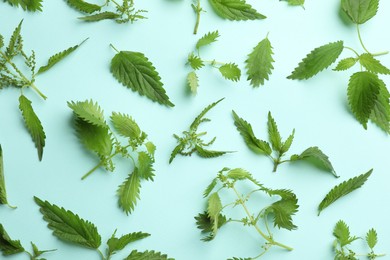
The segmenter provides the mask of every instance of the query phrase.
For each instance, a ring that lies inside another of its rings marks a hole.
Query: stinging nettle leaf
[[[229,80],[233,81],[237,82],[236,81],[240,80],[241,75],[241,71],[236,64],[232,63],[229,63],[225,64],[218,68],[223,77]]]
[[[5,183],[4,172],[3,155],[2,148],[0,144],[0,204],[8,204],[6,189]]]
[[[276,123],[270,112],[268,114],[268,119],[267,123],[268,129],[269,139],[274,150],[281,152],[282,148],[282,140]]]
[[[116,238],[114,233],[111,238],[107,241],[108,249],[108,255],[110,256],[123,249],[129,244],[134,242],[145,238],[150,236],[150,234],[141,232],[134,232],[121,236],[120,238]]]
[[[191,53],[188,57],[188,62],[192,69],[193,68],[194,70],[198,70],[204,66],[204,64],[202,60],[199,56],[197,56],[193,53]]]
[[[216,13],[221,17],[225,19],[232,20],[248,20],[265,19],[266,17],[258,12],[243,0],[208,0]]]
[[[117,192],[119,197],[119,206],[124,210],[127,215],[133,211],[140,197],[141,180],[138,173],[138,168],[134,168],[134,170],[120,186]]]
[[[79,216],[68,210],[66,210],[48,202],[49,201],[43,201],[36,197],[34,197],[36,204],[40,207],[40,211],[43,215],[43,219],[48,223],[48,227],[53,231],[53,235],[64,241],[76,244],[77,245],[92,249],[97,249],[101,244],[101,238],[95,225],[90,222],[80,218]]]
[[[364,67],[370,72],[378,74],[384,74],[388,75],[390,74],[390,70],[386,67],[380,63],[380,61],[374,58],[372,54],[367,53],[363,53],[363,54],[359,56],[359,60],[360,64]]]
[[[381,84],[380,83],[380,88],[378,98],[376,101],[373,109],[370,116],[371,121],[378,125],[385,132],[390,134],[390,103],[389,105],[390,94],[382,80],[380,80]]]
[[[208,185],[203,194],[204,199],[205,198],[208,197],[213,190],[217,184],[218,183],[218,179],[216,178],[215,177],[209,185]]]
[[[346,58],[339,61],[338,65],[332,70],[339,71],[344,71],[350,68],[355,65],[358,60],[358,59],[351,57],[350,58]]]
[[[220,37],[218,30],[213,32],[209,32],[203,36],[203,37],[199,39],[196,45],[196,49],[198,49],[198,50],[202,47],[210,44],[217,41],[217,38]]]
[[[8,2],[10,5],[18,7],[20,6],[25,11],[31,11],[33,12],[38,11],[42,11],[42,1],[44,0],[4,0],[4,2]]]
[[[19,54],[23,46],[22,36],[21,35],[21,29],[23,21],[22,19],[21,21],[18,25],[13,32],[11,37],[7,48],[5,53],[6,55],[10,59],[15,56]]]
[[[212,235],[214,227],[214,221],[209,217],[207,212],[203,212],[205,213],[200,213],[195,217],[197,228],[201,230],[202,233],[208,233],[209,235],[203,238],[202,237],[202,241],[206,242],[210,241],[214,239],[214,236]],[[217,229],[218,229],[228,222],[227,221],[226,216],[220,214],[217,221],[218,225]]]
[[[376,15],[378,8],[379,4],[379,0],[341,0],[341,7],[342,9],[352,21],[353,22],[357,24],[363,24],[374,16]]]
[[[188,73],[187,78],[187,82],[191,92],[194,94],[196,94],[199,86],[199,81],[197,75],[195,71],[192,71]]]
[[[283,144],[281,148],[280,153],[283,154],[287,152],[290,148],[294,139],[295,131],[295,129],[293,129],[292,133]]]
[[[111,66],[110,68],[111,72],[116,79],[125,86],[139,93],[158,103],[172,107],[175,105],[169,101],[169,97],[167,96],[159,75],[152,63],[148,59],[144,54],[137,52],[125,51],[121,51],[115,55],[111,62]]]
[[[195,148],[197,152],[197,153],[200,157],[207,158],[212,158],[221,156],[226,154],[227,153],[231,153],[227,151],[219,151],[209,150],[205,149],[200,146],[196,145]]]
[[[217,101],[212,103],[209,105],[204,109],[202,111],[194,120],[190,126],[190,129],[196,130],[199,125],[202,121],[202,119],[206,114],[206,113],[214,107],[220,102],[225,99],[223,98],[222,98]]]
[[[110,20],[120,18],[120,15],[116,13],[107,11],[106,11],[104,12],[103,12],[87,16],[79,17],[78,19],[88,22],[95,22],[105,20]]]
[[[124,259],[127,260],[173,260],[172,258],[168,258],[168,256],[159,252],[153,251],[148,251],[140,252],[136,250],[134,250]]]
[[[297,5],[303,6],[305,2],[305,0],[287,0],[288,4],[294,6],[299,6]]]
[[[369,249],[373,249],[377,243],[378,242],[377,233],[375,229],[371,229],[367,232],[366,239],[367,245],[371,248]]]
[[[153,159],[145,152],[139,152],[138,157],[138,174],[141,179],[149,180],[153,181],[153,177],[155,176],[153,166]]]
[[[93,4],[86,2],[83,0],[67,0],[68,5],[74,8],[79,11],[90,14],[94,12],[99,11],[101,10],[101,6]]]
[[[69,102],[68,101],[68,105],[73,111],[77,116],[85,121],[97,126],[99,126],[103,128],[108,128],[108,127],[105,121],[103,111],[96,101],[95,103],[91,100],[85,100],[87,101]]]
[[[21,110],[24,121],[28,130],[37,149],[38,153],[38,157],[41,162],[43,154],[43,149],[45,145],[45,140],[46,136],[41,123],[39,119],[35,113],[31,105],[31,101],[27,99],[23,94],[19,98],[19,109]]]
[[[274,203],[267,207],[265,214],[269,214],[272,213],[274,218],[274,226],[277,226],[279,228],[283,228],[288,230],[292,230],[297,228],[297,226],[293,224],[292,220],[292,216],[298,211],[298,200],[295,194],[288,190],[271,190],[267,189],[266,192],[270,195],[277,195],[282,198],[278,201],[274,202]]]
[[[132,117],[126,114],[119,113],[115,112],[113,112],[111,116],[111,120],[117,132],[122,136],[127,137],[131,139],[138,139],[141,135],[142,131],[140,129],[138,125]]]
[[[334,230],[333,229],[333,234],[337,239],[341,247],[348,245],[354,241],[358,239],[358,238],[354,236],[352,237],[351,238],[349,228],[348,226],[344,221],[340,220],[336,223]]]
[[[264,81],[269,79],[269,74],[270,76],[274,68],[272,64],[274,61],[272,57],[273,53],[271,44],[268,37],[258,43],[258,44],[248,56],[248,58],[245,62],[248,76],[247,80],[251,80],[250,84],[254,87],[259,87],[260,85],[264,85]]]
[[[19,240],[13,240],[10,238],[8,234],[5,230],[2,224],[0,222],[0,250],[4,256],[12,255],[24,252],[24,249],[21,244]]]
[[[227,177],[236,180],[243,180],[249,178],[251,178],[251,174],[247,171],[243,169],[239,168],[236,168],[231,170],[227,173]]]
[[[373,169],[372,169],[367,172],[367,173],[351,178],[348,180],[343,182],[331,189],[325,197],[321,202],[318,207],[318,215],[326,208],[340,198],[344,196],[361,187],[366,182],[368,178],[372,173]]]
[[[325,69],[334,63],[344,49],[343,41],[339,41],[330,43],[317,48],[312,51],[303,59],[291,74],[291,75],[286,78],[290,79],[299,79],[297,80],[307,79],[312,77],[321,71]]]

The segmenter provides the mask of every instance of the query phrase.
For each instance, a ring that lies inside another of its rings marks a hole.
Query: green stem
[[[100,255],[102,260],[106,260],[106,258],[103,254],[99,249],[96,249],[99,254]]]
[[[120,5],[114,0],[109,0],[112,2],[118,7],[121,7],[121,5]]]
[[[116,46],[112,46],[114,45],[110,43],[110,47],[114,49],[115,51],[119,53],[121,51],[119,51],[114,47]]]
[[[356,26],[357,28],[358,36],[360,43],[363,48],[367,53],[371,54],[365,46],[362,40],[362,38],[360,32],[360,28],[358,24]]]
[[[226,63],[215,61],[217,60],[203,60],[203,62],[208,63],[209,63],[213,66],[214,65],[225,65]]]
[[[360,56],[357,51],[354,50],[354,49],[350,47],[344,46],[344,48],[349,50],[352,51],[358,58]]]
[[[241,202],[240,204],[241,204],[249,219],[256,230],[269,244],[278,246],[288,250],[292,252],[293,248],[275,241],[264,233],[261,230],[255,222],[252,215],[249,211],[242,197],[238,192],[234,186],[233,184],[232,188],[234,191],[236,195]]]
[[[200,14],[202,10],[201,6],[200,5],[200,0],[197,1],[197,6],[195,7],[194,5],[193,7],[196,14],[196,22],[193,33],[195,36],[197,33],[200,21]]]
[[[37,94],[43,98],[45,101],[47,98],[36,86],[32,83],[31,82],[30,86],[36,93],[37,91]]]

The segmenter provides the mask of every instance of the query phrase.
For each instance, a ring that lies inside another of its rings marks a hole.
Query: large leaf
[[[101,6],[93,4],[86,2],[83,0],[67,0],[68,5],[82,12],[91,14],[91,13],[102,10],[101,9]]]
[[[167,96],[159,75],[155,68],[145,55],[139,52],[121,51],[115,55],[111,62],[111,72],[116,79],[125,86],[137,92],[141,95],[144,95],[150,99],[164,105],[173,107],[174,105],[169,101],[169,97]]]
[[[81,218],[77,215],[70,211],[52,204],[47,201],[43,201],[36,197],[34,197],[36,204],[40,207],[40,211],[43,215],[43,219],[48,223],[48,227],[53,230],[53,235],[64,241],[76,244],[77,245],[92,249],[97,249],[101,244],[101,238],[95,225],[92,223]]]
[[[362,71],[364,72],[358,72],[352,75],[349,82],[348,89],[348,99],[351,110],[354,115],[358,121],[362,124],[365,129],[367,129],[367,123],[370,116],[377,102],[380,90],[380,87],[382,83],[379,79],[377,75],[370,72]]]
[[[133,250],[129,255],[129,256],[124,259],[127,260],[173,260],[172,258],[168,258],[168,256],[159,252],[153,251],[148,251],[140,252],[136,250]]]
[[[135,168],[134,170],[127,178],[119,187],[118,191],[117,191],[119,199],[119,205],[127,215],[133,211],[140,197],[141,180],[138,173],[138,168]]]
[[[8,204],[7,197],[5,182],[4,173],[3,156],[2,148],[0,144],[0,204]]]
[[[151,235],[150,234],[141,232],[134,232],[121,236],[120,238],[116,238],[114,233],[111,238],[107,241],[108,249],[108,255],[110,256],[123,249],[129,244],[147,237]]]
[[[248,4],[243,0],[208,0],[216,13],[221,17],[225,19],[234,20],[250,20],[263,19],[267,17],[257,12],[252,6]]]
[[[68,101],[68,106],[72,109],[76,116],[91,124],[105,128],[109,128],[108,127],[104,118],[103,110],[101,108],[95,101],[95,103],[91,100],[85,100],[87,101],[69,102]]]
[[[142,131],[140,129],[138,125],[132,117],[126,114],[124,114],[113,112],[111,116],[111,120],[117,132],[121,135],[125,137],[127,137],[131,139],[138,139],[141,135]]]
[[[325,69],[335,62],[343,50],[344,46],[343,45],[343,41],[339,41],[330,43],[317,48],[312,51],[303,59],[295,69],[290,76],[286,77],[289,79],[299,79],[299,80],[311,78],[312,77],[321,71]]]
[[[370,116],[371,121],[378,125],[385,132],[390,134],[390,105],[389,101],[390,97],[390,94],[385,85],[383,81],[381,79],[380,89],[379,93],[378,98],[376,101],[373,109]]]
[[[260,85],[264,85],[264,81],[269,79],[269,76],[274,68],[272,64],[274,61],[272,57],[273,53],[271,44],[268,38],[266,38],[261,41],[258,44],[248,56],[248,58],[246,61],[246,66],[248,78],[247,79],[251,81],[250,84],[254,87],[259,87]]]
[[[352,178],[346,181],[345,181],[331,189],[325,197],[321,202],[318,207],[319,212],[318,215],[320,214],[322,210],[326,208],[340,198],[346,195],[359,188],[366,182],[368,178],[371,174],[373,170],[373,168],[366,173]]]
[[[0,250],[4,256],[16,254],[23,252],[24,252],[24,249],[20,243],[20,241],[18,240],[12,240],[7,233],[4,228],[2,224],[0,222]]]
[[[378,8],[379,4],[379,0],[341,0],[341,7],[342,9],[354,23],[359,24],[363,24],[374,16],[376,15]]]
[[[41,123],[39,119],[35,113],[31,105],[31,101],[27,99],[23,94],[19,98],[19,109],[21,110],[24,121],[28,130],[37,149],[38,153],[38,157],[41,162],[43,154],[43,149],[45,145],[45,140],[46,136]]]
[[[35,12],[36,11],[42,11],[42,1],[44,0],[4,0],[4,1],[9,3],[10,5],[18,7],[19,5],[24,10]]]

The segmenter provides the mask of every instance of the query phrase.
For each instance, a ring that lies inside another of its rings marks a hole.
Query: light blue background
[[[192,218],[204,209],[203,190],[219,170],[224,167],[248,169],[260,182],[271,188],[291,188],[299,198],[299,211],[293,219],[299,229],[293,231],[275,230],[274,235],[276,240],[294,247],[292,252],[273,247],[262,259],[332,259],[332,229],[339,219],[345,220],[350,226],[352,234],[362,237],[371,226],[378,230],[379,240],[377,251],[390,254],[389,197],[389,137],[370,123],[366,132],[354,118],[347,107],[346,92],[349,75],[358,68],[342,74],[328,70],[307,81],[293,81],[285,79],[304,56],[315,47],[338,40],[344,40],[346,45],[362,51],[354,27],[348,26],[339,18],[339,0],[326,1],[308,0],[304,10],[276,0],[261,1],[247,0],[260,12],[268,16],[266,20],[239,22],[226,21],[215,15],[207,1],[203,0],[202,5],[207,12],[202,14],[198,36],[191,35],[196,18],[189,1],[170,0],[136,1],[137,7],[148,10],[148,19],[120,25],[110,21],[95,23],[84,23],[76,19],[80,14],[62,1],[44,0],[43,13],[27,13],[3,3],[0,4],[0,32],[7,40],[20,20],[24,19],[22,31],[26,50],[35,50],[38,66],[43,65],[51,55],[89,38],[83,46],[49,72],[38,77],[36,84],[49,98],[45,102],[31,91],[26,92],[45,128],[47,139],[42,162],[38,162],[36,150],[24,126],[18,107],[19,92],[11,87],[0,91],[0,142],[3,148],[7,189],[10,203],[18,206],[17,211],[0,206],[0,220],[12,238],[19,239],[28,250],[32,241],[42,249],[58,248],[58,251],[45,255],[49,259],[99,259],[98,253],[59,241],[46,226],[32,197],[37,196],[74,212],[97,225],[104,244],[116,228],[119,235],[139,230],[153,235],[134,244],[112,259],[119,259],[127,255],[132,249],[161,251],[179,260],[217,260],[232,257],[246,257],[258,255],[263,241],[254,231],[232,223],[222,228],[214,241],[207,243],[200,241],[201,235]],[[92,99],[101,105],[107,117],[114,111],[131,114],[156,145],[155,182],[142,182],[141,199],[132,215],[126,216],[117,206],[116,188],[132,169],[125,161],[116,160],[118,166],[113,174],[99,170],[85,181],[80,181],[80,177],[97,163],[97,159],[83,148],[75,136],[72,124],[72,113],[65,102]],[[193,50],[197,39],[207,32],[219,29],[221,36],[218,41],[201,52],[204,58],[237,63],[244,73],[244,61],[255,45],[268,34],[274,49],[275,69],[266,85],[253,90],[243,73],[241,81],[235,83],[224,80],[217,70],[207,67],[199,72],[200,85],[197,97],[188,95],[185,82],[189,67],[185,66],[187,55]],[[231,114],[232,109],[252,124],[258,138],[266,138],[266,119],[268,111],[272,111],[284,139],[296,128],[295,139],[289,154],[298,153],[311,146],[318,146],[327,154],[341,178],[337,179],[322,171],[303,163],[281,165],[276,174],[272,172],[272,164],[268,158],[256,156],[246,146],[234,126]],[[168,95],[176,106],[172,109],[161,106],[121,86],[109,73],[109,63],[115,53],[109,46],[110,42],[119,49],[143,52],[154,64],[161,76]],[[208,113],[212,121],[201,128],[209,131],[209,137],[218,136],[213,148],[221,150],[234,150],[238,152],[214,159],[208,159],[177,157],[170,166],[168,162],[170,153],[176,144],[172,134],[185,131],[193,119],[206,105],[223,97],[226,99]],[[390,20],[390,2],[381,0],[378,15],[361,27],[366,46],[373,51],[390,50],[390,35],[387,31]],[[373,167],[374,172],[363,188],[342,199],[327,209],[318,218],[316,209],[320,201],[333,186],[349,178],[365,172]],[[362,241],[357,241],[355,249],[360,252],[368,251]],[[389,55],[380,59],[390,67]],[[6,259],[28,259],[24,254]],[[352,54],[345,51],[342,57]]]

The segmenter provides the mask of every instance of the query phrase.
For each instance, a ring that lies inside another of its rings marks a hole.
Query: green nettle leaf
[[[118,191],[117,191],[119,198],[119,206],[124,210],[127,215],[133,211],[137,203],[137,200],[140,199],[140,195],[141,181],[140,177],[138,173],[138,168],[135,168],[134,170],[128,177],[119,187]]]
[[[265,19],[266,17],[258,12],[243,0],[208,0],[216,13],[221,17],[225,19],[232,20],[248,20]]]
[[[389,105],[390,94],[385,85],[383,81],[381,81],[379,94],[372,111],[370,117],[371,121],[378,125],[381,129],[387,133],[390,133],[390,103]]]
[[[363,54],[359,56],[359,60],[360,64],[364,67],[370,72],[380,74],[386,74],[386,75],[390,74],[390,70],[386,67],[380,63],[380,61],[374,58],[372,54],[367,53],[363,53]]]
[[[295,194],[288,190],[272,190],[266,189],[266,192],[270,195],[277,195],[281,197],[281,199],[275,202],[266,208],[265,212],[266,215],[272,213],[274,218],[274,225],[279,228],[283,228],[288,230],[292,230],[297,228],[297,226],[293,224],[292,220],[292,216],[298,211],[298,200]]]
[[[295,161],[296,160],[304,160],[306,159],[310,161],[310,160],[314,162],[319,164],[327,171],[331,172],[335,177],[339,177],[336,173],[330,161],[329,162],[329,157],[322,152],[318,147],[310,147],[307,149],[299,155],[293,155],[291,156],[291,160]]]
[[[0,204],[8,204],[6,189],[5,183],[4,172],[3,158],[3,154],[1,144],[0,147]]]
[[[23,42],[21,34],[21,29],[23,21],[22,19],[21,21],[18,25],[14,30],[12,34],[7,48],[5,53],[8,58],[10,59],[19,54],[22,49],[23,45]]]
[[[265,154],[270,155],[272,152],[270,145],[266,142],[262,140],[257,139],[254,134],[251,125],[243,119],[238,116],[234,111],[232,111],[234,120],[234,123],[237,129],[241,135],[244,139],[245,142],[250,149],[256,153]]]
[[[42,255],[48,252],[56,251],[56,249],[50,250],[39,250],[37,246],[33,243],[31,241],[31,243],[33,250],[33,256],[32,260],[46,260],[43,258],[38,258],[40,259],[36,258]]]
[[[346,58],[339,61],[338,65],[333,69],[336,71],[344,71],[350,68],[355,65],[358,60],[358,59],[351,57],[350,58]]]
[[[235,180],[243,180],[251,177],[251,174],[247,171],[243,169],[239,168],[236,168],[231,170],[227,173],[227,177],[232,179]]]
[[[206,211],[205,213],[200,213],[195,217],[197,228],[200,229],[202,233],[206,233],[210,234],[206,236],[207,237],[202,238],[202,241],[206,242],[210,241],[214,239],[213,232],[214,226],[214,222],[209,216]],[[220,214],[218,218],[217,225],[218,223],[218,229],[228,222],[227,221],[226,216]]]
[[[223,77],[227,79],[232,81],[236,81],[240,80],[241,75],[241,71],[236,64],[232,63],[229,63],[225,64],[218,68]]]
[[[101,6],[93,4],[86,2],[83,0],[67,0],[68,5],[82,12],[91,14],[91,13],[102,10],[101,9]]]
[[[202,110],[202,111],[194,120],[191,124],[189,129],[196,130],[201,122],[202,122],[203,118],[209,110],[210,110],[223,100],[225,99],[223,98],[222,98],[217,101],[212,103]]]
[[[111,116],[111,120],[117,132],[122,136],[127,137],[131,139],[138,139],[141,135],[142,131],[140,129],[138,125],[132,117],[126,114],[119,113],[115,112],[113,112]]]
[[[47,65],[40,67],[37,73],[38,74],[40,74],[49,70],[50,69],[59,62],[61,61],[69,55],[84,43],[87,39],[85,40],[79,44],[69,48],[54,55],[50,57],[47,63]]]
[[[305,0],[287,0],[288,4],[294,6],[300,5],[303,6],[305,2]]]
[[[203,158],[212,158],[221,156],[226,154],[227,153],[231,153],[227,151],[221,151],[209,150],[205,149],[198,145],[196,145],[195,148],[197,152],[198,155]]]
[[[195,55],[196,54],[191,53],[188,58],[188,62],[191,67],[195,70],[198,70],[204,66],[204,64],[201,58],[200,57]]]
[[[156,146],[151,142],[147,142],[146,144],[145,142],[145,146],[146,148],[148,153],[152,156],[154,156],[154,154],[156,150]]]
[[[273,53],[271,44],[268,38],[266,38],[258,43],[258,44],[248,56],[246,63],[247,74],[248,76],[247,80],[250,80],[253,87],[259,87],[260,85],[264,85],[264,80],[268,80],[271,73],[274,68],[272,64],[274,61],[272,57]]]
[[[129,244],[134,242],[145,238],[150,236],[150,234],[141,232],[134,232],[121,236],[120,238],[116,238],[114,233],[111,238],[107,241],[108,249],[108,255],[110,256],[123,249]]]
[[[322,210],[326,208],[334,202],[340,198],[346,195],[359,188],[366,182],[368,178],[371,174],[373,170],[373,168],[366,173],[349,179],[349,180],[345,181],[331,189],[329,192],[321,202],[318,207],[319,212],[318,215],[322,212]]]
[[[353,114],[362,125],[367,130],[367,123],[373,110],[379,95],[380,89],[381,84],[383,84],[376,74],[369,72],[364,71],[362,72],[358,72],[352,75],[349,82],[348,89],[348,98],[349,104]]]
[[[4,45],[4,39],[2,35],[0,35],[0,47],[1,49]]]
[[[191,92],[194,94],[196,94],[199,86],[199,81],[197,75],[195,71],[191,71],[187,76],[187,82]]]
[[[28,130],[37,149],[38,153],[38,157],[41,162],[43,154],[43,149],[45,145],[45,140],[46,136],[41,123],[39,119],[35,113],[31,105],[31,101],[28,99],[23,95],[22,94],[19,98],[19,109],[21,110],[24,121]]]
[[[210,32],[206,34],[201,38],[198,41],[196,45],[196,49],[198,49],[198,50],[202,47],[210,44],[218,40],[216,39],[220,36],[218,32],[219,31],[213,31],[215,32]]]
[[[208,213],[211,219],[217,219],[222,209],[222,204],[219,196],[217,192],[215,192],[211,194],[208,200]]]
[[[268,114],[268,120],[267,124],[268,128],[269,139],[274,150],[279,151],[281,150],[282,146],[282,140],[276,123],[270,112]]]
[[[349,228],[348,226],[344,221],[340,220],[336,223],[334,230],[333,229],[333,234],[337,239],[341,247],[351,244],[354,241],[358,239],[358,238],[354,236],[352,237],[351,238]]]
[[[312,77],[321,71],[325,69],[335,62],[343,50],[344,46],[343,45],[343,41],[339,41],[330,43],[317,48],[312,51],[303,59],[295,69],[290,76],[286,77],[289,79],[299,79],[297,80],[307,79]]]
[[[0,250],[4,256],[12,255],[24,252],[24,248],[22,246],[19,240],[12,240],[7,233],[4,228],[2,224],[0,222]]]
[[[40,211],[43,215],[43,219],[48,223],[48,227],[53,230],[53,235],[64,241],[76,244],[77,245],[92,249],[97,249],[101,244],[101,238],[95,225],[88,221],[82,219],[77,215],[70,211],[52,204],[47,201],[43,201],[36,197],[34,197],[36,204],[40,207]]]
[[[371,248],[369,249],[373,249],[377,243],[378,242],[377,233],[375,229],[371,229],[367,232],[366,239],[367,245]]]
[[[151,157],[145,152],[139,152],[138,157],[138,174],[140,178],[153,181],[153,177],[155,176],[153,166],[153,161]]]
[[[290,148],[294,139],[295,131],[295,129],[293,129],[292,133],[283,144],[280,150],[280,153],[283,154],[287,152]]]
[[[203,194],[204,199],[205,198],[208,197],[213,190],[217,184],[218,183],[218,179],[216,178],[215,177],[209,185],[208,185]]]
[[[364,23],[376,15],[378,8],[379,4],[379,0],[342,0],[341,3],[341,7],[343,11],[347,14],[352,21],[353,22],[357,24],[362,24]]]
[[[42,11],[42,1],[44,0],[4,0],[4,2],[8,2],[9,4],[13,6],[18,7],[20,6],[24,10],[35,12],[36,11]]]
[[[79,17],[78,19],[88,22],[95,22],[105,20],[109,20],[116,19],[122,17],[118,14],[113,12],[106,11],[104,12],[103,12],[87,16]]]
[[[124,51],[119,51],[114,57],[111,62],[111,72],[116,79],[125,86],[137,92],[141,95],[144,95],[150,99],[164,105],[172,107],[175,106],[170,101],[163,87],[160,76],[153,65],[144,54],[138,52]]]
[[[148,251],[140,252],[136,250],[134,250],[130,253],[131,254],[124,259],[127,260],[173,260],[172,258],[168,258],[168,256],[159,252],[153,251]]]
[[[73,102],[68,102],[68,105],[73,111],[77,116],[85,121],[97,126],[99,126],[103,128],[108,128],[108,127],[105,121],[103,111],[96,101],[95,103],[91,100],[87,100],[85,101]]]

